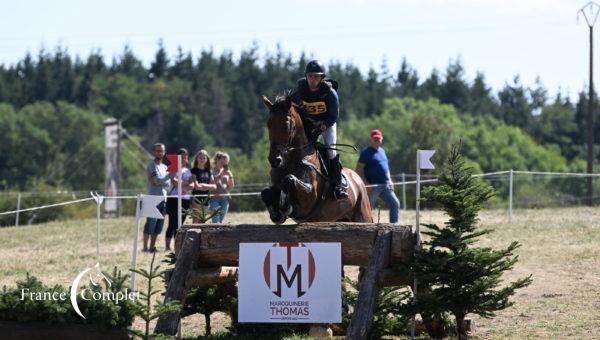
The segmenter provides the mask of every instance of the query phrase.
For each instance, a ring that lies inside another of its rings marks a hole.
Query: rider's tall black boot
[[[339,199],[340,198],[348,198],[348,193],[345,187],[342,186],[341,179],[341,175],[342,167],[341,163],[339,159],[339,154],[334,158],[329,160],[330,164],[330,169],[329,176],[332,182],[333,186],[333,192],[335,197]]]

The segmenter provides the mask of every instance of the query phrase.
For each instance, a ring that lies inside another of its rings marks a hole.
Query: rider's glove
[[[325,132],[323,131],[327,130],[327,126],[325,124],[321,124],[319,127],[319,129],[321,132]]]

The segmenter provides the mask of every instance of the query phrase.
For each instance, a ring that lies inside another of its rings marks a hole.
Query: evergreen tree
[[[150,80],[160,78],[167,76],[167,72],[169,65],[169,60],[166,52],[164,48],[162,40],[159,43],[159,48],[155,55],[155,60],[151,64],[149,72],[149,76]]]
[[[491,92],[491,88],[489,88],[485,82],[485,78],[483,73],[478,72],[472,84],[469,89],[469,93],[470,99],[466,111],[473,115],[482,116],[492,115],[493,116],[497,116],[498,105]]]
[[[507,248],[499,250],[475,246],[478,238],[493,232],[488,229],[480,229],[477,225],[478,220],[477,215],[486,201],[495,194],[492,188],[472,176],[473,170],[465,166],[465,162],[460,155],[458,147],[453,146],[445,167],[439,179],[440,185],[424,189],[423,201],[439,204],[450,219],[443,228],[433,224],[426,226],[429,231],[423,232],[431,238],[424,243],[425,248],[416,254],[413,269],[421,287],[429,289],[429,293],[419,294],[416,309],[426,315],[438,315],[450,311],[455,317],[458,339],[467,339],[467,334],[464,328],[464,319],[467,314],[472,313],[488,318],[495,316],[494,312],[512,306],[509,297],[518,289],[528,286],[532,281],[531,276],[519,279],[501,288],[501,277],[504,272],[513,268],[518,258],[514,253],[520,245],[513,241]]]
[[[527,91],[520,82],[519,76],[515,76],[512,85],[506,84],[505,86],[498,94],[500,101],[500,116],[499,118],[508,124],[520,127],[526,130],[531,127],[532,115],[532,106],[527,95]]]
[[[11,102],[20,107],[35,100],[35,90],[36,76],[35,63],[30,53],[27,53],[24,59],[17,64],[16,72],[16,77],[13,78],[16,82],[18,88],[16,90],[17,96],[13,96]]]
[[[113,60],[111,67],[111,72],[114,74],[120,74],[131,77],[137,81],[142,82],[147,79],[147,72],[142,63],[133,53],[129,45],[125,45],[124,49],[122,54],[118,60]]]
[[[418,99],[427,99],[431,97],[440,99],[441,93],[441,81],[438,70],[434,68],[431,73],[429,77],[424,81],[420,88]]]
[[[52,100],[54,97],[54,86],[55,84],[52,78],[52,73],[51,56],[43,49],[41,49],[38,55],[38,60],[35,69],[34,96],[35,100],[39,101]]]
[[[367,116],[372,116],[381,113],[383,106],[383,99],[387,96],[387,92],[386,83],[378,80],[379,76],[375,70],[371,68],[368,73],[366,81],[366,95],[367,103],[366,112]]]
[[[469,100],[469,87],[464,78],[464,69],[461,63],[460,59],[450,63],[446,70],[445,80],[441,87],[440,100],[443,103],[454,105],[460,112],[464,112],[467,109]]]
[[[79,71],[81,79],[76,89],[75,100],[79,105],[88,106],[90,97],[92,90],[92,85],[95,77],[105,72],[107,69],[100,51],[94,51],[89,55],[85,64],[83,65],[82,70]]]
[[[180,46],[178,49],[178,53],[175,60],[173,65],[168,72],[170,77],[175,78],[179,78],[183,80],[191,81],[194,77],[193,63],[191,53],[184,54],[182,47]]]
[[[575,118],[578,130],[578,133],[575,135],[574,142],[579,145],[587,145],[587,141],[588,135],[587,130],[588,104],[589,96],[587,91],[583,91],[579,93],[578,100],[576,107]],[[595,125],[594,135],[595,143],[600,143],[600,99],[596,93],[594,93],[594,127]],[[582,157],[586,159],[587,155]]]
[[[55,51],[54,57],[52,61],[52,75],[53,81],[56,87],[56,91],[52,100],[54,101],[61,100],[71,102],[73,101],[75,86],[75,77],[73,64],[67,50],[65,48],[58,46]]]
[[[418,89],[418,85],[419,79],[417,73],[408,63],[404,57],[400,69],[397,75],[396,83],[397,81],[396,92],[399,97],[410,96],[414,97]]]

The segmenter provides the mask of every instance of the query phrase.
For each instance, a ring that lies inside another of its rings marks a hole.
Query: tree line
[[[191,150],[225,148],[233,153],[232,165],[244,175],[238,181],[265,181],[267,163],[263,154],[268,147],[264,130],[267,112],[261,101],[261,95],[274,96],[294,87],[310,57],[303,54],[295,58],[281,49],[261,55],[256,44],[235,56],[230,52],[217,53],[205,49],[196,57],[181,48],[171,57],[160,43],[153,61],[146,67],[127,45],[120,55],[108,62],[100,51],[94,51],[85,58],[73,57],[62,46],[50,51],[43,49],[11,65],[0,65],[0,151],[3,155],[0,167],[0,186],[4,189],[30,190],[33,182],[76,189],[102,189],[103,150],[102,121],[109,117],[119,118],[130,135],[148,149],[156,141],[163,141],[170,150],[185,146]],[[462,62],[458,59],[450,61],[444,72],[434,69],[428,76],[420,76],[407,60],[401,60],[398,72],[391,72],[386,63],[363,74],[354,64],[334,62],[328,65],[328,76],[338,81],[341,107],[339,129],[341,139],[361,147],[365,146],[369,127],[383,127],[394,173],[414,170],[411,148],[427,145],[442,150],[457,140],[464,140],[466,157],[482,171],[505,170],[509,168],[541,170],[559,169],[582,171],[585,157],[587,94],[582,91],[574,104],[568,96],[559,93],[551,99],[539,80],[533,87],[525,87],[516,76],[495,93],[487,83],[483,72],[468,80]],[[124,187],[144,188],[144,179],[139,170],[140,153],[136,162],[123,153]],[[600,141],[600,120],[596,109],[596,144]],[[344,155],[346,163],[355,162],[355,155]]]

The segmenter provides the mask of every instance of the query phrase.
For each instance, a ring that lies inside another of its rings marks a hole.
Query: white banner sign
[[[238,307],[239,322],[307,323],[341,323],[341,243],[288,243],[240,243],[239,262]]]

